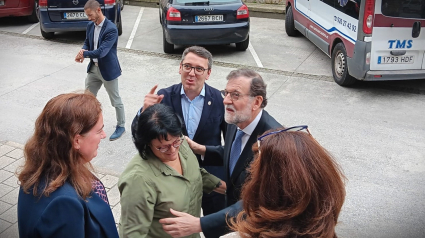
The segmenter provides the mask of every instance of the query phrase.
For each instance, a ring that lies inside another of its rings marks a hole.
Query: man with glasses
[[[253,159],[252,145],[257,142],[257,138],[266,131],[270,129],[283,127],[276,120],[263,109],[267,104],[266,89],[266,85],[260,75],[251,69],[239,69],[231,72],[227,77],[228,82],[225,89],[222,92],[224,97],[223,102],[225,106],[225,120],[228,124],[225,140],[225,147],[219,146],[202,145],[193,141],[187,140],[194,153],[209,156],[223,156],[225,172],[225,181],[227,185],[226,196],[226,208],[216,213],[205,216],[200,218],[194,217],[186,213],[171,211],[177,218],[168,218],[160,220],[165,231],[174,237],[181,237],[202,231],[207,238],[213,238],[218,237],[226,233],[226,214],[233,215],[242,208],[239,201],[241,189],[247,175],[246,169]]]
[[[134,135],[138,117],[146,108],[158,103],[162,103],[171,107],[184,121],[183,133],[197,143],[209,145],[221,146],[221,135],[225,136],[226,126],[224,118],[224,107],[220,91],[204,83],[210,77],[212,65],[212,56],[210,52],[202,47],[197,46],[187,47],[183,53],[179,69],[179,73],[181,76],[181,83],[160,90],[155,95],[156,84],[145,97],[143,106],[139,111],[132,123],[132,134]],[[221,157],[204,155],[206,156],[197,155],[199,165],[204,168],[210,173],[224,180],[224,174],[223,161]],[[216,193],[208,194],[204,193],[202,204],[203,214],[210,214],[218,211],[224,208],[224,195]]]

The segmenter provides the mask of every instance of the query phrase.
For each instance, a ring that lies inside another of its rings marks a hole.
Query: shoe
[[[119,139],[125,132],[125,128],[124,127],[116,126],[116,129],[114,133],[110,136],[109,140],[112,141]]]

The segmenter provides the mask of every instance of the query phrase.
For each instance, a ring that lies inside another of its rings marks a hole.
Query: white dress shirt
[[[103,21],[98,25],[94,24],[95,27],[94,32],[94,49],[95,51],[98,47],[98,43],[100,32],[104,23],[106,18],[104,17]],[[97,58],[93,58],[93,62],[98,62],[98,59]]]
[[[241,142],[241,154],[250,137],[256,127],[257,126],[260,119],[262,115],[262,108],[256,117],[248,126],[243,129],[240,129],[238,126],[238,129],[243,131],[245,133],[242,137]]]

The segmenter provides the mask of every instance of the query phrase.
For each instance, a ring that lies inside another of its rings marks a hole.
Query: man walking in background
[[[118,78],[121,74],[121,70],[117,55],[117,51],[118,31],[114,23],[107,19],[103,14],[99,3],[95,0],[89,0],[85,5],[84,10],[88,18],[91,22],[87,25],[86,38],[83,47],[79,52],[75,58],[75,61],[82,63],[85,57],[90,59],[87,70],[88,74],[85,81],[85,88],[87,89],[96,96],[100,88],[103,84],[109,96],[112,106],[115,107],[116,112],[117,124],[115,131],[110,137],[111,142],[121,137],[125,131],[125,118],[124,107],[119,93]]]

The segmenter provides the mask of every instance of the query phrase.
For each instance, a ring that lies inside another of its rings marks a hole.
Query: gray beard
[[[250,115],[240,114],[235,113],[235,115],[230,115],[226,110],[225,112],[225,119],[226,123],[231,124],[237,125],[238,124],[246,121],[250,119]]]

